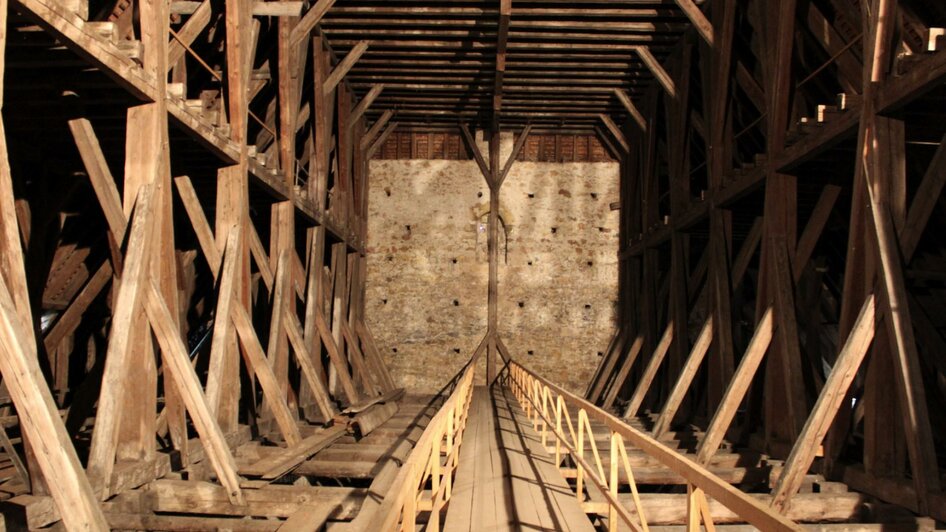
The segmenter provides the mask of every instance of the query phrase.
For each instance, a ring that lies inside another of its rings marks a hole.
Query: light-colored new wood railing
[[[379,532],[415,530],[417,516],[422,512],[429,513],[426,530],[440,530],[440,514],[445,504],[450,500],[454,474],[458,465],[460,447],[467,421],[473,388],[472,383],[478,356],[474,355],[455,380],[456,384],[452,392],[425,429],[407,460],[401,467],[373,521],[364,529]]]
[[[762,502],[742,492],[695,462],[583,399],[549,382],[512,360],[507,366],[507,381],[546,447],[550,448],[549,436],[553,437],[556,464],[562,465],[563,451],[569,455],[576,469],[576,495],[585,509],[608,516],[608,530],[617,530],[620,521],[635,531],[647,531],[646,509],[642,507],[626,446],[639,449],[687,480],[687,530],[698,531],[702,520],[707,530],[715,529],[706,496],[710,496],[744,520],[762,530],[771,531],[801,530],[799,526]],[[604,425],[609,433],[609,464],[606,472],[596,441],[596,429],[591,423],[592,418]],[[636,516],[619,499],[618,495],[624,485],[630,485]],[[577,409],[577,427],[573,421],[570,409]],[[625,476],[622,480],[619,474],[623,467]],[[589,450],[593,459],[591,464],[587,455]],[[586,490],[591,501],[585,501]]]

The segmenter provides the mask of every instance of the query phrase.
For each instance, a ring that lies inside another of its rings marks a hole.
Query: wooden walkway
[[[531,530],[540,531],[594,531],[591,522],[578,504],[574,494],[558,471],[551,456],[543,449],[540,438],[508,389],[496,386],[491,391],[482,385],[474,389],[468,424],[460,453],[460,461],[453,493],[447,512],[444,531],[467,531]]]

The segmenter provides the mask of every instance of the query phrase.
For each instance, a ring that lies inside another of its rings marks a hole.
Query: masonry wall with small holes
[[[437,392],[467,361],[486,331],[488,263],[486,242],[489,190],[475,162],[471,160],[371,160],[370,175],[366,319],[398,384],[419,392]],[[609,210],[609,204],[618,200],[618,164],[614,162],[582,162],[560,163],[517,161],[502,187],[500,213],[499,325],[501,334],[513,357],[574,392],[582,392],[613,333],[617,295],[618,212]],[[512,150],[512,134],[503,135],[502,162]],[[479,140],[482,153],[488,153],[485,143]]]

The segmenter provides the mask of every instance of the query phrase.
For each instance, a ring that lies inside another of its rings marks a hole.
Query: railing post
[[[687,532],[700,532],[700,522],[699,509],[694,492],[694,486],[689,484],[687,486]]]
[[[410,481],[408,485],[410,489],[404,505],[403,514],[402,530],[405,532],[414,532],[415,530],[417,507],[417,495],[419,481],[414,463],[409,461],[404,466],[410,467],[409,476]]]
[[[438,494],[441,482],[441,446],[445,434],[441,433],[435,438],[430,457],[432,461],[431,466],[431,497],[432,501],[427,530],[439,530],[440,526],[440,509],[442,505],[442,498]]]
[[[610,483],[609,487],[613,498],[617,501],[618,493],[618,441],[619,435],[615,432],[611,430],[610,453]],[[617,530],[617,509],[612,502],[609,506],[608,521],[608,531]]]
[[[576,460],[576,494],[580,505],[583,501],[583,469],[581,463]],[[584,426],[581,422],[579,417],[578,427],[577,456],[584,458]],[[579,411],[579,416],[583,410],[583,409]]]
[[[562,431],[562,410],[564,407],[564,399],[559,395],[556,401],[556,434],[564,434]],[[561,457],[561,441],[559,437],[556,437],[555,444],[555,463],[557,467],[560,467],[562,462]]]
[[[455,422],[455,415],[460,409],[456,407],[452,409],[447,417],[446,452],[446,461],[448,465],[444,480],[445,485],[444,492],[444,502],[449,501],[452,491],[452,478],[454,469],[457,464],[451,464],[454,448],[454,435],[457,425]]]

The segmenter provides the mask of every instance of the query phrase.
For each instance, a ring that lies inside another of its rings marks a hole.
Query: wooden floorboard
[[[491,391],[485,387],[475,387],[467,430],[460,453],[460,461],[453,493],[445,521],[444,531],[554,530],[593,531],[592,524],[582,510],[569,487],[558,471],[551,457],[543,448],[539,437],[507,388],[496,387]]]

